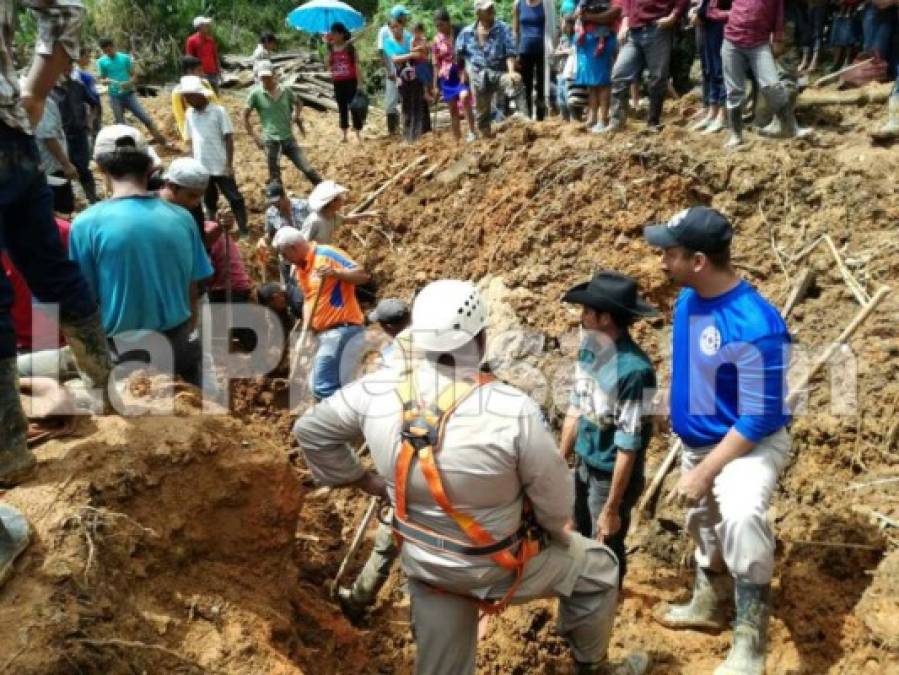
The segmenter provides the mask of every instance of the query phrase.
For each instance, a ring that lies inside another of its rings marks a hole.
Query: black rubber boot
[[[743,121],[742,107],[727,108],[728,126],[729,131],[727,140],[724,147],[727,149],[735,148],[743,144],[742,132],[744,119]]]
[[[400,121],[398,113],[389,113],[386,115],[387,123],[387,131],[389,136],[396,136],[399,132],[400,125],[399,122]]]
[[[17,363],[15,358],[0,359],[0,487],[11,487],[27,479],[33,473],[38,461],[27,445],[27,436],[28,424],[19,395]]]

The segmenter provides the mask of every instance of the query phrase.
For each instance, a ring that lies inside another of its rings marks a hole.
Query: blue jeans
[[[662,29],[655,25],[647,25],[630,30],[628,39],[620,47],[612,72],[612,115],[619,123],[623,123],[627,115],[631,82],[637,81],[644,68],[648,70],[649,75],[648,84],[650,103],[648,122],[649,126],[657,126],[660,121],[664,98],[667,91],[674,31],[670,29]]]
[[[319,344],[313,362],[313,372],[310,381],[312,393],[318,401],[329,397],[341,388],[342,384],[350,381],[358,364],[364,344],[363,335],[364,331],[362,325],[345,325],[326,330],[318,334]]]
[[[721,53],[724,37],[725,22],[702,19],[700,24],[701,40],[700,58],[702,71],[703,102],[707,105],[715,105],[724,106],[726,97]]]
[[[63,248],[53,214],[53,196],[41,167],[36,143],[33,137],[0,123],[0,248],[6,249],[12,261],[24,277],[35,298],[42,302],[60,304],[60,321],[75,321],[88,318],[96,312],[97,306],[92,292],[82,276],[78,264],[69,260]],[[5,274],[0,274],[0,359],[16,357],[16,339],[10,315],[13,298],[13,290]]]
[[[601,472],[587,465],[578,457],[575,473],[575,511],[574,515],[575,527],[580,534],[591,539],[597,538],[596,524],[610,494],[613,475]],[[617,533],[605,539],[604,543],[615,553],[619,563],[619,587],[621,587],[627,568],[625,540],[631,523],[631,513],[643,489],[644,481],[642,471],[637,471],[632,476],[619,505],[618,514],[621,520],[621,528]]]
[[[869,4],[865,9],[863,18],[864,52],[875,52],[888,63],[888,76],[893,77],[896,73],[895,68],[899,57],[896,32],[899,27],[899,9],[892,7],[881,9],[876,8],[873,4]]]
[[[117,96],[110,95],[109,98],[112,112],[116,124],[125,124],[124,111],[129,111],[151,131],[155,131],[155,126],[151,118],[142,106],[136,94],[132,92],[128,94]]]
[[[559,111],[563,119],[567,121],[571,119],[571,111],[568,102],[568,80],[560,75],[556,79],[556,100]]]

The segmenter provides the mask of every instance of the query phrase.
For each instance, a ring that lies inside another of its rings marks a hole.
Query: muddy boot
[[[727,140],[724,146],[725,150],[739,147],[743,142],[742,132],[743,128],[743,116],[741,107],[727,109],[728,127],[729,131]]]
[[[27,436],[28,424],[19,395],[17,363],[16,358],[0,359],[0,487],[11,487],[27,479],[33,473],[38,461],[27,445]]]
[[[689,602],[684,604],[662,606],[654,615],[657,621],[666,627],[675,629],[686,628],[707,629],[714,630],[723,628],[725,623],[724,604],[728,597],[729,575],[725,573],[716,573],[698,566],[695,577],[692,596]]]
[[[61,329],[71,349],[73,358],[80,375],[89,390],[100,389],[102,393],[102,406],[104,415],[111,412],[108,396],[108,386],[110,382],[110,375],[113,365],[110,356],[106,333],[101,323],[99,311],[88,317],[75,321],[62,321]]]
[[[350,589],[342,586],[338,590],[337,598],[342,611],[346,617],[354,621],[360,620],[368,609],[375,603],[378,593],[386,582],[388,577],[383,575],[376,575],[368,576],[363,572]]]
[[[649,671],[651,664],[651,658],[646,652],[634,652],[621,660],[613,661],[607,661],[597,664],[590,664],[576,663],[575,675],[643,675]]]
[[[653,130],[659,130],[662,128],[661,119],[664,101],[664,96],[651,96],[649,100],[649,104],[647,120],[647,128]]]
[[[30,542],[30,529],[24,516],[18,510],[7,504],[0,504],[0,588],[9,578],[13,572],[13,565],[18,556],[27,548]]]
[[[765,662],[767,647],[767,632],[770,613],[770,585],[760,585],[737,582],[735,588],[736,619],[734,623],[733,642],[730,652],[725,662],[714,671],[714,675],[763,675],[765,671]]]
[[[386,115],[387,123],[387,130],[388,136],[395,136],[399,133],[400,123],[400,117],[398,113],[389,113]]]
[[[887,122],[879,129],[871,134],[872,139],[880,141],[899,139],[899,91],[890,97],[888,103],[888,111]]]

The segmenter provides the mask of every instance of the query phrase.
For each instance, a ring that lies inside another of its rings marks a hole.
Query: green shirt
[[[279,88],[278,97],[273,99],[261,86],[253,89],[250,94],[247,101],[247,107],[256,110],[260,117],[264,141],[287,141],[293,139],[292,126],[292,117],[295,104],[295,96],[290,88]]]
[[[97,62],[98,72],[101,77],[109,78],[110,81],[108,89],[109,96],[123,96],[133,92],[133,85],[121,86],[117,83],[128,81],[131,77],[133,65],[130,55],[118,51],[114,56],[110,57],[106,55],[99,58]]]
[[[588,466],[605,473],[613,473],[617,451],[638,453],[633,477],[643,476],[644,453],[652,437],[652,421],[645,409],[656,387],[656,377],[651,361],[629,336],[623,336],[613,346],[599,347],[591,337],[586,339],[579,352],[575,379],[570,404],[580,412],[575,452]]]

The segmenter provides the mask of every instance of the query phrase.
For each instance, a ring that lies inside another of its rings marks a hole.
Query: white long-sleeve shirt
[[[446,491],[455,508],[474,517],[498,542],[519,529],[524,495],[528,495],[538,522],[554,538],[567,541],[564,527],[572,512],[574,498],[572,477],[536,403],[522,392],[498,381],[479,388],[461,403],[447,424],[443,446],[436,457]],[[362,378],[315,407],[297,422],[294,430],[314,479],[326,485],[341,485],[360,479],[365,472],[347,442],[364,434],[378,473],[385,479],[391,502],[395,503],[394,472],[401,438],[401,403],[396,391],[399,376],[396,370],[385,369]],[[401,552],[406,575],[450,590],[467,591],[491,585],[511,574],[488,557],[465,557],[442,554],[406,541]],[[407,512],[412,522],[461,541],[469,541],[454,522],[434,501],[416,461],[412,465],[407,490]],[[451,382],[447,371],[421,359],[416,365],[416,382],[421,396],[429,402]]]

